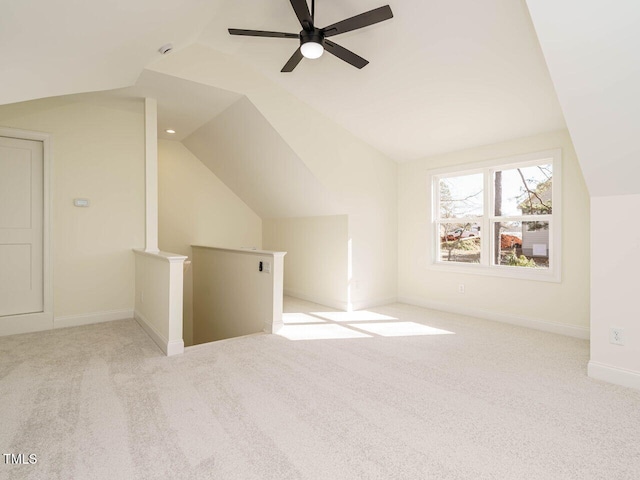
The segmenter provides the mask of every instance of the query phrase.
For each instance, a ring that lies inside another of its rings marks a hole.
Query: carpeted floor
[[[0,453],[36,454],[36,464],[8,465],[0,456],[0,478],[15,479],[403,479],[640,479],[640,392],[591,380],[586,375],[588,342],[567,337],[399,304],[376,308],[367,313],[346,314],[290,298],[286,303],[285,327],[280,335],[258,335],[189,348],[184,355],[166,358],[133,320],[0,338]]]

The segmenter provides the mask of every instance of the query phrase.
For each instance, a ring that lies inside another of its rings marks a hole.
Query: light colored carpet
[[[0,457],[0,478],[53,479],[505,479],[640,479],[640,393],[587,378],[588,342],[532,330],[399,304],[372,309],[371,313],[339,315],[326,308],[288,298],[283,335],[260,335],[193,347],[181,356],[166,358],[133,320],[0,338],[0,453],[36,453],[36,465],[6,465]]]

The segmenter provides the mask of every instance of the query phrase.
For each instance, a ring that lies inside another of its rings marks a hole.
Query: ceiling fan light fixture
[[[302,55],[307,58],[312,59],[316,59],[320,57],[324,53],[324,48],[321,43],[316,42],[312,41],[308,41],[310,42],[303,43],[300,48]]]
[[[315,1],[311,0],[311,12],[309,9],[308,0],[289,0],[302,28],[299,34],[269,31],[228,28],[229,34],[245,36],[299,39],[301,44],[295,51],[281,70],[282,73],[289,73],[293,71],[303,58],[316,59],[322,55],[325,49],[331,54],[353,66],[360,69],[367,65],[368,61],[345,48],[325,38],[360,29],[393,18],[393,14],[389,5],[383,6],[343,20],[320,29],[314,25]]]

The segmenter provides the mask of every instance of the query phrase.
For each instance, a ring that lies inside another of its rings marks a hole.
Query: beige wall
[[[472,309],[475,314],[490,318],[539,322],[537,326],[545,328],[545,324],[558,324],[568,326],[567,333],[574,327],[579,327],[575,334],[585,336],[589,323],[589,196],[567,131],[550,133],[433,157],[400,165],[399,177],[399,296],[402,300],[456,310]],[[427,175],[429,170],[451,165],[459,165],[545,150],[561,148],[563,161],[562,221],[562,283],[556,283],[433,271],[427,268],[427,245],[430,240]],[[459,283],[465,283],[465,294],[458,294]]]
[[[352,292],[352,302],[356,308],[378,303],[384,303],[395,299],[397,292],[397,217],[397,164],[297,98],[232,58],[201,45],[192,45],[157,62],[149,69],[175,75],[182,78],[244,94],[268,121],[322,186],[332,193],[332,203],[341,206],[342,210],[326,214],[349,214],[349,232],[353,247],[353,279],[359,287]],[[281,179],[282,185],[299,180],[284,171]],[[238,135],[237,142],[247,141],[251,136]],[[318,213],[296,213],[296,216],[316,215]]]
[[[266,250],[287,251],[284,268],[284,290],[286,294],[336,308],[347,309],[349,280],[348,255],[348,217],[345,215],[295,218],[268,219],[263,222],[263,245]]]
[[[159,246],[161,250],[177,253],[191,257],[191,245],[195,244],[231,248],[251,247],[262,248],[262,220],[207,168],[204,164],[179,142],[160,140],[158,153],[159,173]],[[192,345],[193,293],[192,269],[186,269],[184,280],[184,337],[186,345]]]
[[[0,107],[0,126],[53,133],[53,236],[54,318],[134,310],[134,255],[131,248],[144,246],[144,114],[142,101],[112,100],[108,102],[93,102],[81,97],[65,97],[27,102]],[[88,198],[91,203],[89,208],[73,207],[73,198]]]
[[[273,333],[282,327],[283,289],[283,253],[245,250],[235,250],[199,247],[193,247],[194,262],[193,268],[194,276],[194,344],[203,343],[262,332]],[[263,271],[259,270],[259,262],[263,262]]]

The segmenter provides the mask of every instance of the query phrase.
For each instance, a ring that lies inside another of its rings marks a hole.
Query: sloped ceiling
[[[640,122],[640,64],[638,60],[640,45],[640,3],[635,0],[618,0],[614,2],[588,2],[573,0],[559,2],[552,0],[528,0],[532,17],[569,129],[591,197],[640,193],[640,143],[638,139],[638,126]]]
[[[198,129],[184,140],[183,144],[255,212],[262,218],[295,217],[326,215],[345,213],[338,206],[334,194],[324,187],[264,117],[247,98],[243,97],[215,118]]]
[[[160,56],[158,47],[172,41],[177,48],[190,44],[197,39],[206,24],[210,22],[221,2],[213,0],[115,0],[86,1],[70,0],[20,0],[3,2],[0,17],[0,57],[2,61],[2,72],[0,76],[0,104],[5,104],[46,97],[126,87],[134,84],[145,65]]]
[[[316,61],[305,61],[289,75],[278,72],[296,47],[296,40],[232,37],[225,30],[230,27],[294,31],[300,30],[288,0],[185,0],[177,3],[166,0],[106,0],[99,2],[24,0],[4,5],[0,23],[0,54],[2,61],[0,104],[64,94],[119,88],[134,85],[142,70],[162,57],[156,49],[164,43],[173,42],[177,51],[197,41],[236,59],[266,77],[392,159],[401,161],[565,127],[564,121],[523,0],[443,0],[390,2],[395,15],[393,20],[335,37],[335,41],[368,59],[371,63],[360,71],[327,54]],[[382,5],[385,0],[317,0],[315,21],[322,26]]]
[[[394,19],[331,39],[369,60],[370,64],[360,71],[328,54],[315,61],[304,60],[291,74],[281,74],[280,70],[296,48],[296,40],[229,36],[227,27],[296,32],[300,29],[288,1],[274,0],[260,2],[241,0],[222,4],[219,14],[203,32],[200,41],[246,63],[360,138],[395,160],[402,161],[562,128],[565,124],[527,10],[524,0],[418,0],[391,2]],[[317,25],[324,26],[385,4],[385,0],[354,0],[347,2],[319,0],[315,4]]]
[[[158,104],[158,136],[163,139],[181,141],[203,125],[211,120],[241,98],[241,94],[152,71],[144,70],[134,86],[102,93],[95,95],[102,97],[141,98],[147,97],[156,99]],[[175,130],[175,134],[166,133],[167,129]]]

